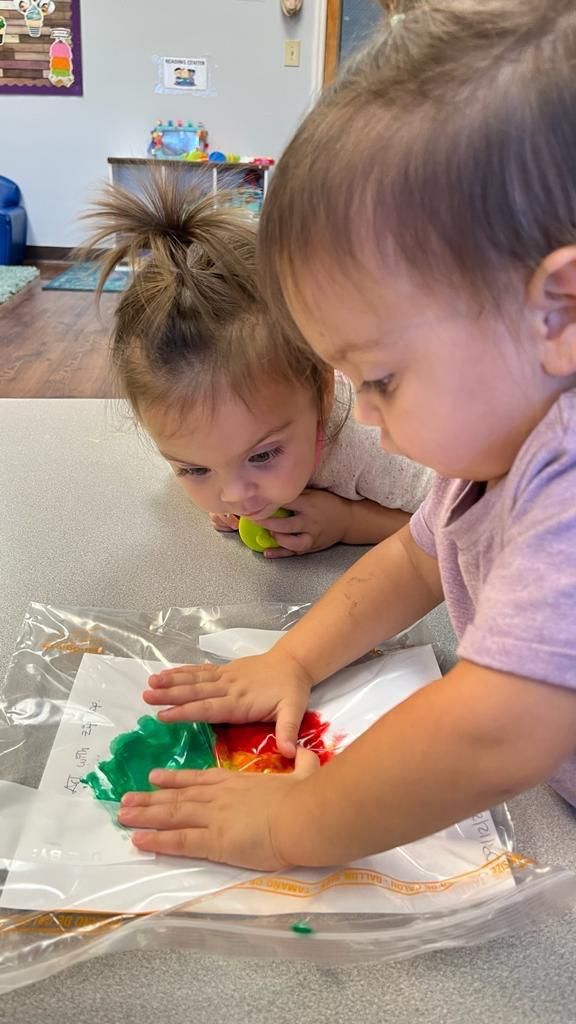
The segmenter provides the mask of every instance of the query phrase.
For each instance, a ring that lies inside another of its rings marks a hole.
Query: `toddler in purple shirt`
[[[159,792],[129,795],[122,820],[144,830],[133,840],[142,849],[222,860],[264,870],[345,863],[431,834],[553,777],[564,796],[576,801],[576,775],[570,758],[576,746],[576,111],[576,8],[573,0],[430,0],[412,7],[350,65],[304,121],[275,170],[260,226],[262,285],[278,316],[290,315],[316,354],[354,381],[357,419],[380,430],[382,447],[435,469],[438,479],[412,523],[364,555],[268,654],[220,666],[185,666],[153,678],[147,703],[171,706],[163,720],[275,721],[279,749],[297,761],[293,775],[232,778],[226,772],[154,776]],[[458,665],[385,715],[321,771],[295,742],[312,686],[419,619],[445,598],[460,642]]]
[[[562,687],[576,689],[576,390],[564,391],[521,448],[508,474],[488,489],[478,482],[438,478],[431,492],[410,523],[412,536],[421,549],[438,561],[447,607],[459,641],[458,656],[481,666]],[[551,781],[562,795],[576,806],[576,759],[569,758]]]

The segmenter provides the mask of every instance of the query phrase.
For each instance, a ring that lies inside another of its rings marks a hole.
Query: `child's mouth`
[[[254,510],[238,512],[237,515],[256,520],[260,519],[264,519],[269,517],[267,513],[268,511],[268,506],[264,506]]]

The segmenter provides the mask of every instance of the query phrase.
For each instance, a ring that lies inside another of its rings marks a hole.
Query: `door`
[[[325,82],[329,82],[334,77],[341,62],[347,60],[352,53],[367,41],[385,16],[386,0],[328,0],[325,67]]]

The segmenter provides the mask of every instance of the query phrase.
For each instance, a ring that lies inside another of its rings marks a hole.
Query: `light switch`
[[[301,61],[301,40],[285,40],[284,47],[284,67],[300,67]]]

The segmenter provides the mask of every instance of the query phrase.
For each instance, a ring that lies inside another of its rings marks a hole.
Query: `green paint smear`
[[[314,934],[314,929],[312,925],[305,921],[299,921],[291,924],[291,929],[294,933],[302,935],[310,935]]]
[[[118,735],[110,744],[110,759],[100,762],[94,771],[85,776],[81,781],[90,787],[97,800],[119,802],[125,793],[133,791],[150,791],[156,788],[149,781],[149,774],[154,769],[189,769],[202,770],[218,766],[215,751],[216,735],[207,723],[164,723],[150,716],[143,716],[138,721],[138,729]]]

